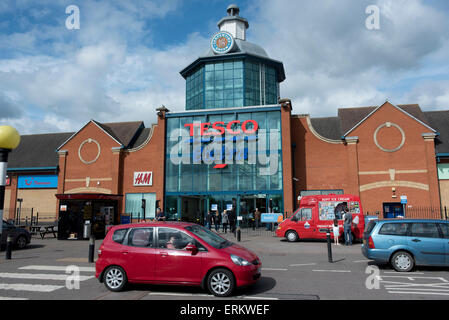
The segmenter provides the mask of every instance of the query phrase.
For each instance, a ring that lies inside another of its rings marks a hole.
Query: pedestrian
[[[156,219],[156,221],[165,221],[166,219],[164,212],[159,208],[157,208]]]
[[[219,229],[221,222],[221,217],[218,210],[216,211],[215,212],[214,219],[214,223],[216,232],[220,231],[219,230]]]
[[[340,234],[339,229],[338,220],[336,217],[333,222],[334,222],[333,225],[334,244],[337,245],[339,245],[339,238]]]
[[[260,224],[261,212],[257,209],[259,208],[256,208],[254,214],[254,216],[256,228],[259,228]]]
[[[346,207],[344,210],[343,220],[344,218],[344,229],[345,245],[352,245],[352,236],[351,232],[352,228],[352,215],[348,210]]]
[[[212,219],[212,215],[210,211],[208,211],[206,217],[206,226],[209,230],[211,229]]]
[[[228,214],[228,218],[229,222],[230,230],[231,233],[235,233],[236,227],[236,219],[235,212],[234,210],[230,210]]]
[[[228,210],[224,210],[222,214],[222,218],[221,221],[223,226],[223,230],[221,230],[225,233],[227,233],[227,227],[229,223],[229,219],[227,211]]]

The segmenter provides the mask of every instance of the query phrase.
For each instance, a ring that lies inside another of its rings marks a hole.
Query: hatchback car
[[[98,251],[98,259],[96,263],[96,276],[99,281],[104,283],[107,289],[114,291],[121,291],[127,283],[143,283],[202,286],[216,296],[230,296],[235,288],[250,285],[256,282],[261,277],[261,262],[257,255],[245,248],[228,241],[219,235],[197,224],[178,222],[151,222],[114,226],[109,230]]]
[[[3,220],[2,224],[3,222],[0,243],[1,247],[5,247],[7,243],[8,236],[12,236],[12,241],[15,247],[19,249],[23,249],[30,243],[31,239],[31,234],[25,229],[14,226],[14,224],[7,222]]]
[[[362,250],[363,255],[367,258],[382,263],[390,263],[396,271],[405,272],[411,271],[415,265],[442,266],[449,266],[449,221],[439,220],[415,219],[387,219],[385,220],[371,220],[365,229]]]

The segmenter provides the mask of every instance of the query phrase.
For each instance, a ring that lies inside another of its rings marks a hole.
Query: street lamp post
[[[9,126],[0,126],[0,220],[4,221],[3,220],[3,214],[4,200],[6,180],[7,163],[8,159],[8,154],[19,145],[20,141],[20,136],[18,132],[13,127]],[[1,237],[3,223],[0,226],[0,239]]]

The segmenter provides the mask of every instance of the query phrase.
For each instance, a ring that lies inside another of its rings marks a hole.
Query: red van
[[[301,197],[300,206],[291,216],[280,223],[276,231],[278,237],[285,237],[289,242],[294,242],[300,239],[326,239],[327,230],[333,226],[333,220],[337,217],[340,228],[340,236],[344,239],[343,228],[343,209],[346,207],[353,217],[352,232],[353,240],[359,240],[363,238],[363,234],[365,223],[360,198],[354,195],[338,195],[333,194],[329,195],[314,195]],[[333,233],[331,229],[331,238],[333,238]]]

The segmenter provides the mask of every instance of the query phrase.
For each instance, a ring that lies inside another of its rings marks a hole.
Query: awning
[[[81,193],[79,194],[56,194],[56,198],[60,200],[119,200],[117,201],[122,200],[123,196],[123,195],[100,194]]]

